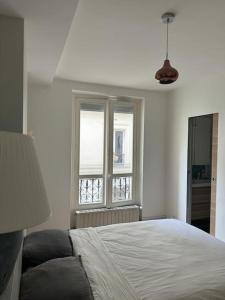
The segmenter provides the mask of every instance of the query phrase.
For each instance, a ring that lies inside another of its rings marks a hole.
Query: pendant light
[[[169,42],[168,35],[168,25],[174,21],[175,15],[172,13],[168,12],[168,13],[163,14],[161,18],[162,18],[162,22],[166,24],[167,26],[167,30],[166,49],[166,58],[164,62],[163,67],[156,72],[155,77],[159,82],[161,84],[170,84],[174,82],[178,79],[179,74],[177,70],[171,66],[170,62],[168,58],[168,40]]]

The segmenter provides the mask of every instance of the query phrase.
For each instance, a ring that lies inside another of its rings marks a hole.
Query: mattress
[[[131,300],[135,299],[150,300],[157,300],[196,299],[200,300],[225,299],[225,243],[194,227],[174,219],[165,219],[161,220],[145,221],[132,223],[111,225],[101,227],[71,230],[70,234],[73,242],[74,250],[82,256],[82,261],[92,288],[95,300]]]

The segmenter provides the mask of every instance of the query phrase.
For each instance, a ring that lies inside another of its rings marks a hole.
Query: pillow
[[[89,282],[88,281],[86,274],[81,264],[79,257],[67,257],[65,258],[61,258],[50,260],[34,268],[29,270],[23,274],[21,279],[20,296],[20,300],[94,300]]]
[[[64,257],[73,256],[73,247],[69,235],[69,231],[57,230],[46,230],[42,231],[36,232],[30,234],[24,239],[23,254],[23,272],[30,268],[34,267],[38,265],[51,259]]]

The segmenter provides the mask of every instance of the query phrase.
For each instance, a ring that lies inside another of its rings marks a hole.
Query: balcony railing
[[[79,181],[79,202],[81,205],[84,204],[94,204],[103,203],[103,193],[104,187],[103,182],[103,178],[98,176],[89,177],[85,178],[85,176],[82,176]],[[132,199],[132,176],[128,175],[130,176],[113,177],[112,184],[112,201],[115,202],[123,201],[127,201]]]
[[[112,191],[112,200],[113,202],[122,201],[127,201],[132,199],[132,177],[130,176],[124,176],[122,177],[115,177],[113,178]]]
[[[80,204],[87,204],[102,203],[103,201],[103,178],[80,178],[79,183],[79,200]]]

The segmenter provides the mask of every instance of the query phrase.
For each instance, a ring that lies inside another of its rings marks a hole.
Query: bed
[[[146,221],[131,223],[111,225],[101,227],[71,230],[70,234],[75,252],[82,256],[82,262],[90,283],[95,300],[151,300],[210,299],[225,299],[225,244],[204,232],[185,223],[172,219]]]

